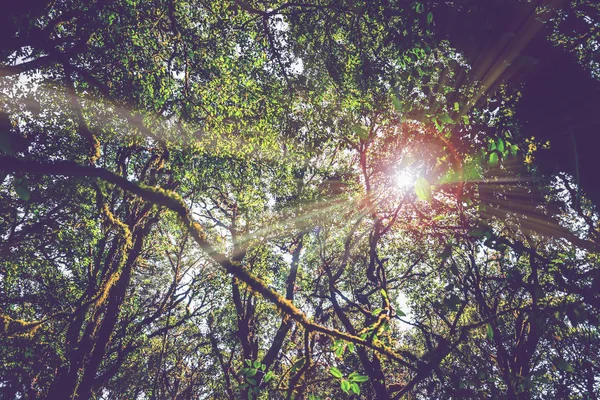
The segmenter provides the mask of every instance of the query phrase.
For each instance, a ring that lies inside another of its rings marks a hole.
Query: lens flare
[[[414,172],[407,169],[403,169],[396,173],[395,182],[398,189],[403,190],[412,187],[416,183],[417,177]]]

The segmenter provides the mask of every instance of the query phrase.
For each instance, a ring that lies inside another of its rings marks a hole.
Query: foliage
[[[523,129],[516,112],[521,93],[517,85],[491,80],[436,29],[445,22],[436,2],[388,1],[287,2],[151,0],[120,0],[112,2],[48,2],[45,7],[15,11],[5,33],[13,39],[0,49],[0,113],[0,387],[3,398],[187,398],[309,398],[593,398],[598,391],[599,268],[598,214],[572,176],[560,172],[547,181],[536,175],[535,152],[546,145]],[[592,5],[573,2],[547,20],[554,41],[582,41],[563,29],[573,11],[584,20]],[[572,48],[579,62],[592,65],[587,47]],[[456,3],[457,10],[483,11],[467,1]]]

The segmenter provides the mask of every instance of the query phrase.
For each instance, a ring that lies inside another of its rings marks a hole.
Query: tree
[[[2,42],[0,146],[2,254],[0,267],[1,389],[4,398],[338,398],[464,397],[539,398],[551,393],[564,398],[595,398],[597,390],[598,258],[598,215],[581,190],[579,176],[565,173],[539,180],[535,152],[545,145],[522,125],[521,87],[509,78],[512,68],[487,73],[458,31],[443,37],[447,5],[434,2],[208,2],[128,1],[41,3],[38,8],[14,10],[3,30],[13,40]],[[510,6],[543,16],[522,26],[523,33],[545,26],[559,43],[574,10],[580,17],[596,10],[587,3],[522,5],[518,2]],[[459,1],[447,14],[492,18],[490,8]],[[570,44],[579,63],[591,64],[588,48]],[[594,37],[578,24],[577,40]],[[511,48],[510,59],[516,60],[519,48]]]

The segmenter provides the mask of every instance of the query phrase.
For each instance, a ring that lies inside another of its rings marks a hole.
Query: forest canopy
[[[600,232],[597,205],[600,201],[594,139],[600,127],[600,7],[595,0],[422,0],[312,0],[305,3],[269,0],[27,0],[0,14],[0,399],[597,399],[600,393]]]

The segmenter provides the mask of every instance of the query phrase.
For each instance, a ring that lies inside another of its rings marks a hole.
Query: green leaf
[[[274,375],[273,371],[270,371],[266,373],[263,379],[264,382],[266,383],[273,379]]]
[[[335,367],[331,367],[329,371],[333,377],[334,376],[336,378],[342,378],[343,374],[342,373],[339,369]]]
[[[487,336],[489,340],[493,340],[494,335],[493,330],[491,324],[488,323],[486,326],[487,330]]]
[[[427,22],[429,26],[433,21],[433,13],[431,12],[430,11],[427,15]]]
[[[470,123],[469,117],[466,115],[464,115],[462,116],[463,122],[466,126],[467,125]]]
[[[251,377],[257,374],[257,369],[253,368],[249,368],[246,373],[247,378],[248,377]]]
[[[398,97],[394,95],[392,98],[392,101],[393,105],[397,112],[402,112],[403,106],[403,105],[401,101]]]
[[[306,359],[302,358],[301,359],[294,363],[291,369],[293,371],[295,371],[301,368],[304,364]]]
[[[246,380],[246,381],[252,385],[255,385],[253,386],[257,385],[257,383],[255,379],[247,377]]]
[[[406,316],[406,314],[401,310],[396,310],[396,312],[397,316],[402,317]]]
[[[459,111],[460,107],[459,103],[458,102],[454,102],[454,111]]]
[[[351,391],[357,395],[360,395],[360,389],[357,383],[352,383],[350,387]]]
[[[385,289],[382,288],[380,291],[381,294],[383,298],[387,299],[388,298],[387,291],[386,293]]]
[[[383,310],[383,308],[378,308],[376,309],[375,309],[370,313],[374,316],[378,316]]]
[[[359,374],[353,375],[351,374],[349,377],[352,382],[365,382],[369,380],[368,376],[360,375]]]
[[[424,6],[421,2],[417,2],[415,6],[415,9],[417,13],[422,13],[424,10]]]
[[[30,197],[30,191],[29,191],[27,179],[22,177],[20,177],[15,179],[14,184],[14,188],[16,193],[21,199],[25,201],[29,201]]]
[[[429,183],[425,178],[421,177],[419,177],[416,182],[415,185],[415,191],[418,198],[422,200],[427,201],[431,200],[431,188]]]
[[[362,139],[367,139],[369,134],[367,130],[363,127],[359,125],[354,125],[352,128],[355,133]]]
[[[440,116],[440,120],[446,124],[450,124],[454,123],[453,119],[447,114],[442,114],[444,115]]]
[[[573,372],[574,370],[572,366],[564,359],[564,358],[560,357],[556,359],[555,359],[553,365],[559,370],[567,372]]]
[[[343,342],[341,340],[337,339],[336,339],[333,344],[331,348],[332,351],[336,351],[338,349],[343,346]]]
[[[258,361],[253,361],[253,363],[252,363],[254,368],[259,369],[261,367],[261,363]]]
[[[351,386],[350,382],[346,380],[342,380],[340,385],[342,390],[346,393],[350,393],[349,392]]]
[[[499,158],[498,159],[498,155],[496,152],[492,152],[489,157],[489,164],[493,166],[498,164]]]
[[[502,153],[504,156],[505,152],[505,143],[503,139],[501,138],[498,139],[497,147],[501,154]]]

